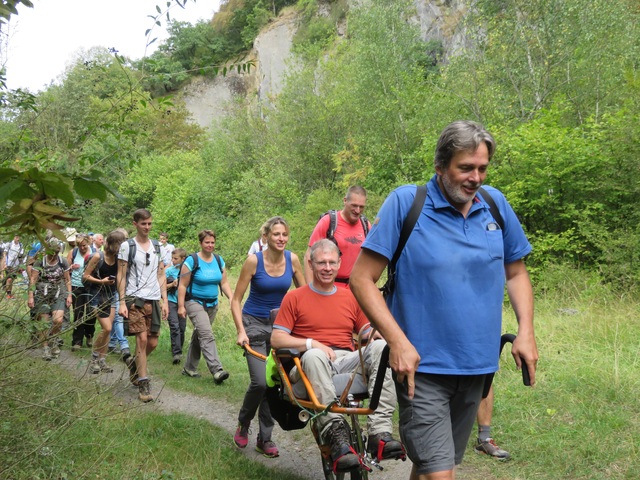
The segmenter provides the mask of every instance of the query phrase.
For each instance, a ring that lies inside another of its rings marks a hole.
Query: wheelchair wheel
[[[346,479],[355,480],[368,480],[369,476],[366,471],[362,470],[356,470],[352,472],[342,473],[333,473],[331,470],[331,465],[329,465],[329,470],[324,470],[324,476],[325,480],[348,480]]]
[[[334,473],[332,470],[332,465],[330,459],[322,459],[323,464],[323,468],[325,480],[368,480],[368,474],[365,470],[359,469],[351,472],[341,473]]]

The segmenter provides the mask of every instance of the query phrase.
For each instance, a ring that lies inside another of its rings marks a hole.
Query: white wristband
[[[306,350],[308,350],[312,349],[312,343],[313,339],[309,338],[307,338],[306,341]]]

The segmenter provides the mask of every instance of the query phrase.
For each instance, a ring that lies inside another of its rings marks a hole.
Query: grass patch
[[[298,478],[286,472],[266,468],[262,464],[249,460],[230,444],[228,431],[212,426],[209,422],[180,414],[164,415],[151,412],[137,405],[123,407],[114,389],[105,387],[89,377],[78,380],[67,372],[38,358],[23,357],[19,363],[3,364],[0,410],[0,478],[23,479],[112,478],[135,479],[224,479],[247,478],[282,479],[294,480]]]

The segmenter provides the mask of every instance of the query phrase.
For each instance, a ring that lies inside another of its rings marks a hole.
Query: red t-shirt
[[[369,322],[350,291],[338,288],[333,294],[326,295],[313,291],[308,285],[288,292],[284,297],[273,328],[281,328],[297,338],[311,338],[329,346],[354,351],[353,333],[358,331]]]
[[[341,259],[341,265],[337,275],[338,279],[348,279],[360,251],[361,246],[365,239],[365,236],[360,219],[354,224],[349,223],[343,219],[340,210],[337,213],[337,223],[334,235],[335,239],[342,254]],[[328,214],[320,219],[312,233],[309,242],[309,248],[318,240],[326,238],[327,233],[330,223],[330,215]],[[335,282],[338,287],[348,287],[343,283]]]

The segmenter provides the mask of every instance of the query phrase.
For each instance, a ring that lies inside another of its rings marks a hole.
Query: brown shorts
[[[159,336],[159,333],[151,333],[151,326],[153,314],[153,301],[146,300],[143,307],[137,307],[132,303],[130,307],[128,307],[129,333],[131,336],[146,331],[148,336]]]

